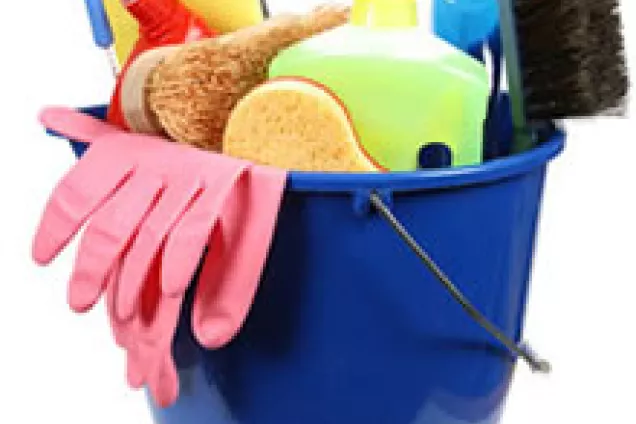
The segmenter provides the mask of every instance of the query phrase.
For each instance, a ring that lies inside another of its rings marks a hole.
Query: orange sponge
[[[366,153],[361,146],[346,109],[336,96],[319,84],[309,80],[294,78],[280,78],[271,80],[255,88],[240,101],[232,112],[225,130],[223,142],[223,152],[228,155],[248,160],[259,164],[300,171],[333,172],[371,172],[381,170]]]

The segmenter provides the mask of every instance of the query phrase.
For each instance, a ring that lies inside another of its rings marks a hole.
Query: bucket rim
[[[561,130],[555,130],[549,139],[530,151],[503,158],[492,160],[478,165],[441,169],[431,169],[407,172],[375,173],[323,173],[295,171],[290,173],[287,190],[294,192],[334,193],[343,192],[349,193],[364,190],[388,190],[392,192],[409,192],[456,188],[495,182],[529,173],[540,167],[545,167],[552,160],[561,154],[565,147],[566,134]]]

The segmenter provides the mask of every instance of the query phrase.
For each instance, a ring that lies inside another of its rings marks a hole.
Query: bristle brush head
[[[531,120],[545,120],[595,116],[616,108],[622,104],[627,92],[628,83],[624,56],[620,21],[615,0],[515,0],[515,8],[527,117]]]
[[[629,85],[622,33],[622,23],[619,11],[619,0],[588,0],[590,4],[590,31],[595,44],[597,72],[595,78],[599,95],[599,107],[604,111],[612,114],[623,113],[625,105],[624,101],[628,93]]]
[[[581,0],[516,0],[515,7],[520,55],[527,115],[529,119],[558,119],[574,113],[578,114],[587,113],[593,109],[596,102],[592,79],[592,61],[588,54],[587,37],[587,21],[586,2]]]

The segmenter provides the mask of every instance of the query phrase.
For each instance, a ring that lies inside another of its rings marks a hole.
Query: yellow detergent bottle
[[[354,4],[350,23],[300,43],[282,52],[274,61],[270,68],[270,77],[293,76],[312,79],[330,88],[348,109],[363,146],[380,165],[391,171],[410,171],[418,168],[418,157],[422,147],[443,142],[451,152],[453,166],[476,165],[483,160],[483,123],[485,119],[490,88],[488,74],[485,66],[434,35],[428,22],[418,22],[417,0],[356,0]]]
[[[260,23],[264,18],[263,3],[259,0],[182,0],[182,2],[199,16],[205,19],[209,26],[220,32],[224,33]],[[138,25],[123,6],[121,0],[103,0],[111,25],[115,40],[115,48],[119,62],[124,63],[129,56],[138,38]]]

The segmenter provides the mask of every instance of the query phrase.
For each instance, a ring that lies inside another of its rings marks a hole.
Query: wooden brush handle
[[[168,57],[176,53],[180,49],[177,47],[163,47],[148,51],[138,57],[130,66],[123,78],[122,83],[122,92],[121,103],[122,113],[127,124],[132,132],[154,135],[158,135],[164,133],[156,118],[148,106],[146,92],[146,84],[150,74],[154,69]]]

